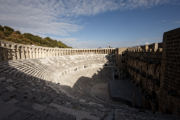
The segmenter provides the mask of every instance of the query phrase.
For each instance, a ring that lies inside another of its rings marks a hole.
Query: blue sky
[[[124,47],[151,43],[156,42],[162,42],[163,32],[176,28],[180,27],[180,0],[35,0],[0,0],[0,25],[7,25],[12,27],[23,32],[28,32],[44,37],[48,36],[61,41],[75,48],[88,48],[107,47],[109,46],[114,47]]]

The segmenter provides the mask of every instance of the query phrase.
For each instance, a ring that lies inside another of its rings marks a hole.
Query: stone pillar
[[[39,50],[39,54],[40,54],[39,58],[43,58],[43,50],[42,52],[43,48],[40,48]]]
[[[0,45],[0,62],[3,61],[3,49]]]
[[[57,57],[57,49],[55,47],[54,52],[54,56]]]
[[[67,54],[64,52],[66,52],[64,48],[63,51],[63,55]]]
[[[33,57],[33,51],[31,45],[29,48],[29,56],[31,60]]]
[[[20,45],[18,45],[18,49],[19,57],[18,55],[19,58],[17,59],[21,59],[22,57],[22,46]]]
[[[12,60],[16,60],[15,46],[14,48],[14,46],[16,45],[12,44],[11,47],[11,52]]]
[[[61,57],[63,55],[63,51],[64,50],[60,49]]]
[[[53,54],[53,49],[51,47],[50,52],[51,50],[50,54],[50,58],[51,57],[55,56]]]
[[[59,49],[56,49],[56,56],[59,56]]]
[[[60,54],[60,49],[57,49],[57,55],[59,58]]]
[[[6,47],[7,51],[7,60],[12,60],[12,47],[11,49],[12,45],[11,44],[7,44],[7,49]]]
[[[51,57],[52,55],[52,50],[53,49],[49,48],[48,53],[48,57]]]
[[[71,49],[68,49],[69,53],[67,54],[71,55]]]
[[[71,54],[74,55],[74,49],[71,49]]]
[[[7,58],[8,54],[7,47],[6,46],[8,45],[5,43],[3,43],[3,47],[5,47],[6,49],[3,49],[3,57],[4,61],[9,60]]]
[[[48,48],[47,47],[46,52],[47,57],[49,57],[50,49]]]
[[[17,44],[14,46],[14,49],[16,60],[19,59],[19,52]]]
[[[36,48],[34,47],[32,47],[32,51],[33,59],[37,58],[36,57]]]
[[[63,57],[64,53],[63,49],[61,49],[61,50],[61,54]]]
[[[59,56],[63,55],[62,54],[61,52],[62,52],[60,48],[59,51]]]
[[[48,47],[46,50],[46,56],[49,57],[49,53],[50,49]]]
[[[158,51],[158,43],[155,43],[154,46],[154,52]]]
[[[70,55],[70,51],[71,50],[67,49],[67,54]]]
[[[45,58],[47,56],[47,52],[46,48],[42,48],[42,58]]]
[[[149,45],[145,45],[145,52],[148,52],[149,50]]]
[[[23,53],[24,59],[27,59],[27,51],[26,46],[23,46]]]
[[[55,54],[53,47],[51,50],[51,55],[49,56],[53,56],[54,58]]]
[[[37,58],[40,58],[40,47],[37,47]]]
[[[22,55],[23,59],[26,59],[26,51],[25,46],[22,46]]]
[[[26,49],[27,49],[27,59],[30,59],[30,49],[28,45]]]
[[[37,47],[35,47],[34,50],[35,59],[38,58],[38,54]]]
[[[53,55],[55,58],[56,54],[56,49],[53,48]]]

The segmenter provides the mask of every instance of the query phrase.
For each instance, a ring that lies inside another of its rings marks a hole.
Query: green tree
[[[0,31],[4,31],[4,27],[0,25]]]
[[[5,36],[8,36],[14,32],[14,29],[11,28],[7,26],[4,26],[4,32]]]
[[[0,38],[3,39],[5,38],[4,32],[0,31]]]
[[[25,44],[34,45],[49,47],[67,48],[70,47],[60,41],[54,40],[49,37],[43,38],[39,36],[31,34],[32,33],[27,33],[21,34],[21,32],[19,31],[14,31],[14,29],[10,27],[6,26],[4,26],[4,27],[0,25],[0,38],[7,41],[11,41],[17,43]]]

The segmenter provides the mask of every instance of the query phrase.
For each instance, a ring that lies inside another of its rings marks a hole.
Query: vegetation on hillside
[[[16,31],[12,28],[7,26],[1,26],[0,24],[0,39],[7,41],[12,41],[10,42],[25,44],[30,45],[34,45],[47,47],[51,47],[66,48],[70,48],[70,47],[60,41],[54,40],[48,37],[44,38],[40,37],[39,36],[28,33],[21,34],[21,32],[20,31]]]

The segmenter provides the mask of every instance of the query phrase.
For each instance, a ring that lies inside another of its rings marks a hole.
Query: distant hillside
[[[42,46],[47,47],[51,47],[66,48],[70,48],[70,47],[60,41],[54,40],[48,37],[44,38],[40,37],[39,36],[28,33],[21,34],[21,32],[20,31],[16,31],[12,28],[7,26],[1,26],[0,24],[0,39],[2,39],[6,41],[9,41],[17,43],[32,45]]]

